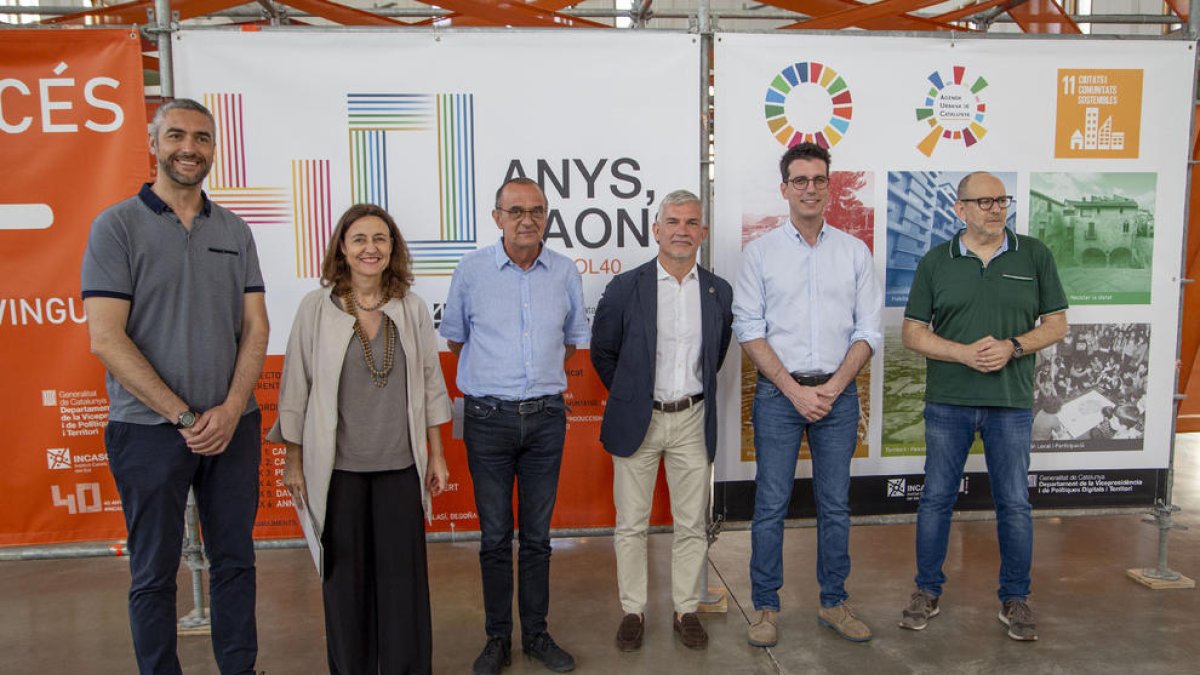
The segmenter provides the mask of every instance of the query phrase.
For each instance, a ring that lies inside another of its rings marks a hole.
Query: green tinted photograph
[[[1029,234],[1043,241],[1053,253],[1069,302],[1073,305],[1096,304],[1149,304],[1151,297],[1151,268],[1155,218],[1156,175],[1152,173],[1035,173],[1030,176]]]

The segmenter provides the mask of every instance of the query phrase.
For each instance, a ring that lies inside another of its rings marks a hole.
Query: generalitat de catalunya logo
[[[930,158],[940,141],[960,142],[967,148],[971,148],[983,138],[987,131],[983,124],[986,114],[986,104],[981,93],[989,84],[983,76],[976,76],[973,81],[967,76],[965,67],[955,65],[950,73],[931,72],[927,78],[931,85],[927,91],[922,104],[915,109],[917,123],[930,127],[925,136],[916,146],[922,154]]]
[[[840,142],[850,128],[853,110],[851,89],[842,76],[826,64],[806,61],[787,65],[771,81],[765,95],[764,112],[768,129],[780,144],[790,147],[802,142],[811,142],[825,148],[830,148]]]

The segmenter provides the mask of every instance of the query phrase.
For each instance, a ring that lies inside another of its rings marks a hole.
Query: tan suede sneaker
[[[774,610],[760,610],[748,630],[748,640],[750,645],[761,647],[771,647],[776,645],[778,641],[778,635],[777,624],[778,612]]]
[[[844,603],[834,607],[826,608],[822,607],[818,614],[818,620],[821,625],[829,627],[839,634],[844,639],[855,642],[865,642],[872,639],[872,633],[868,626],[854,615],[849,606]]]

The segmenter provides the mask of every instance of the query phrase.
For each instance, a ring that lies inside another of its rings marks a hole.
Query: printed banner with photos
[[[973,170],[993,172],[1015,200],[1007,215],[1010,229],[1042,240],[1054,254],[1069,302],[1069,335],[1063,342],[1037,354],[1030,490],[1035,505],[1065,506],[1148,503],[1161,492],[1169,455],[1186,170],[1195,44],[1159,41],[992,40],[988,39],[719,34],[715,46],[716,175],[713,248],[715,271],[735,279],[742,247],[768,230],[788,224],[788,207],[780,193],[779,158],[788,146],[806,140],[829,148],[833,159],[826,223],[863,239],[872,248],[884,299],[883,346],[859,380],[863,420],[852,470],[855,513],[915,510],[924,458],[925,359],[903,348],[899,334],[916,264],[931,248],[950,239],[962,226],[953,209],[958,181]],[[746,357],[740,367],[722,373],[722,420],[741,420],[741,425],[724,424],[717,476],[729,518],[746,517],[755,471],[751,418],[755,371]],[[978,438],[968,461],[962,504],[987,503],[985,467]],[[803,453],[796,471],[800,493],[810,490],[811,465]],[[790,515],[812,514],[811,502],[799,499]]]

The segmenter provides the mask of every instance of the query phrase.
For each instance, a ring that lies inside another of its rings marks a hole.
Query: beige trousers
[[[614,457],[614,502],[617,510],[614,536],[620,600],[624,613],[644,613],[647,595],[647,531],[660,458],[665,465],[674,527],[672,554],[672,597],[675,611],[681,613],[696,612],[701,596],[700,582],[707,555],[706,527],[708,507],[710,466],[704,438],[704,407],[702,403],[680,412],[668,413],[654,410],[643,445],[628,458]]]

